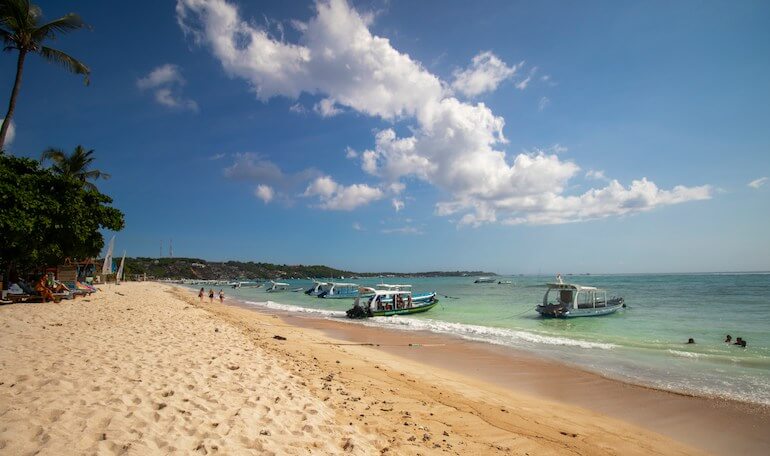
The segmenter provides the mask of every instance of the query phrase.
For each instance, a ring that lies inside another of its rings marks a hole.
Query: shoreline
[[[770,438],[766,431],[770,426],[770,406],[727,398],[702,396],[685,392],[671,391],[605,376],[558,360],[538,358],[531,353],[513,348],[464,339],[458,336],[430,332],[354,325],[311,314],[296,315],[290,312],[256,306],[230,297],[230,305],[265,314],[276,314],[285,324],[321,331],[330,338],[354,344],[363,344],[367,347],[438,368],[444,369],[512,391],[551,401],[576,406],[640,426],[702,450],[715,453],[764,454],[770,449]]]

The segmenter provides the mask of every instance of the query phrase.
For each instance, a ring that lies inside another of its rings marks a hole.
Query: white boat
[[[342,283],[333,282],[322,285],[323,290],[316,296],[319,298],[334,299],[355,298],[359,296],[359,285],[354,283]]]
[[[494,283],[495,281],[496,280],[492,277],[479,277],[473,282],[476,283]]]
[[[606,315],[613,313],[625,307],[624,299],[620,297],[612,297],[608,299],[606,291],[595,287],[566,283],[561,280],[561,276],[557,276],[557,283],[548,283],[542,304],[536,307],[536,311],[543,317],[550,317],[565,318]]]
[[[272,280],[268,282],[268,285],[266,289],[266,292],[281,292],[289,290],[290,286],[288,283],[278,282],[272,281]]]
[[[305,294],[312,296],[317,296],[324,291],[324,286],[328,286],[331,285],[327,282],[322,282],[315,280],[314,279],[313,284],[310,288],[305,291]]]

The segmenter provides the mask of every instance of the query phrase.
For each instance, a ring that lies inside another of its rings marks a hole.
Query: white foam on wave
[[[337,318],[345,316],[345,312],[331,310],[310,308],[299,306],[278,303],[269,300],[265,302],[243,301],[247,304],[254,306],[289,312],[305,313]]]
[[[375,317],[364,321],[365,325],[420,331],[428,331],[436,333],[447,334],[461,337],[465,339],[515,347],[520,346],[522,342],[528,342],[537,345],[548,345],[569,346],[590,349],[614,349],[616,345],[608,343],[591,342],[577,339],[572,339],[538,334],[525,331],[448,322],[426,319],[420,319],[395,316],[397,317]]]
[[[668,349],[668,352],[676,356],[694,359],[700,358],[707,355],[697,353],[681,351],[678,350]]]

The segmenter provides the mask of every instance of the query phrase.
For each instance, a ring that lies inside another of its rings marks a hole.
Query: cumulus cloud
[[[755,189],[759,189],[761,187],[768,181],[768,177],[762,177],[752,181],[747,184],[750,187]]]
[[[396,212],[398,212],[404,208],[405,204],[403,200],[395,199],[394,197],[391,202]]]
[[[660,206],[711,197],[712,191],[709,186],[689,187],[678,186],[671,190],[662,190],[646,179],[636,180],[627,188],[612,180],[606,188],[588,190],[582,195],[569,195],[569,182],[581,169],[574,161],[560,158],[558,150],[526,151],[510,156],[505,152],[504,120],[483,103],[462,102],[453,96],[453,91],[471,95],[490,90],[515,73],[519,66],[510,67],[490,52],[477,55],[470,67],[455,74],[453,85],[442,81],[408,55],[395,49],[387,38],[375,36],[368,30],[373,17],[361,15],[344,0],[316,0],[315,13],[307,22],[292,21],[300,36],[295,44],[270,37],[269,33],[243,17],[237,7],[225,0],[177,0],[177,18],[183,30],[201,45],[208,46],[230,76],[245,79],[261,101],[278,95],[295,99],[303,92],[321,98],[317,108],[321,115],[334,115],[334,110],[345,109],[390,121],[399,120],[411,122],[408,135],[399,137],[392,127],[376,132],[373,146],[358,155],[364,172],[381,180],[376,187],[360,184],[340,185],[329,176],[318,176],[308,184],[303,195],[317,197],[321,208],[347,210],[384,198],[391,187],[416,178],[437,187],[448,198],[436,204],[436,212],[469,225],[498,222],[507,223],[562,223],[645,211]],[[515,85],[523,91],[535,77],[536,67]]]
[[[6,132],[5,145],[6,146],[10,145],[13,141],[15,137],[15,125],[13,121],[12,120],[9,124],[8,129]],[[0,127],[5,122],[5,118],[1,119],[0,120]]]
[[[608,180],[603,170],[595,170],[591,169],[586,172],[585,176],[587,179],[596,180]]]
[[[175,109],[186,110],[197,112],[199,109],[197,104],[194,100],[187,98],[182,95],[182,88],[186,83],[178,66],[173,64],[164,64],[154,69],[146,76],[137,80],[137,87],[143,91],[152,91],[156,102],[164,106]]]
[[[453,73],[454,80],[451,85],[454,90],[468,97],[474,97],[486,92],[494,91],[505,80],[513,77],[524,62],[509,67],[506,63],[499,58],[490,51],[480,53],[473,57],[470,67],[463,70],[458,70]]]
[[[349,186],[345,186],[337,183],[330,176],[322,176],[312,181],[305,190],[304,196],[317,196],[320,201],[318,208],[330,210],[339,210],[350,211],[360,206],[368,204],[384,197],[384,193],[378,188],[371,187],[365,184],[354,184]]]
[[[343,111],[335,106],[335,101],[328,98],[324,98],[314,105],[314,110],[323,117],[331,117],[337,115]]]
[[[301,104],[299,103],[295,103],[289,107],[289,110],[294,113],[303,114],[307,112],[307,109]]]
[[[256,187],[254,192],[255,196],[260,199],[266,204],[270,203],[273,199],[275,195],[273,188],[267,185],[261,184]]]

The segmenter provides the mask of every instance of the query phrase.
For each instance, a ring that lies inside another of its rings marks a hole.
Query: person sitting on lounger
[[[37,283],[35,289],[42,297],[44,302],[47,302],[48,300],[55,301],[54,295],[51,291],[47,286],[47,276],[43,275]]]

